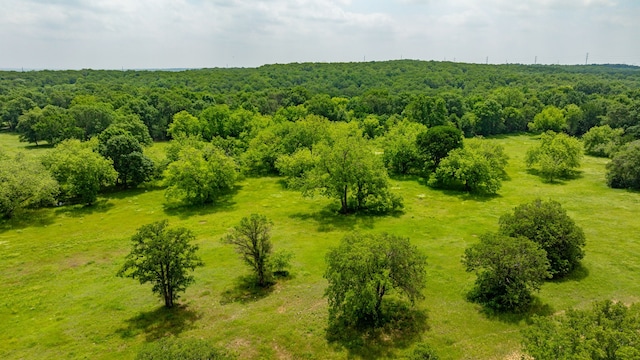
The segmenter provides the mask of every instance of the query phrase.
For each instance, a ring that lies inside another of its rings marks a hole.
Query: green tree
[[[168,229],[168,221],[164,220],[141,226],[132,238],[132,250],[126,257],[123,265],[116,275],[122,277],[128,277],[139,280],[141,284],[149,283],[153,284],[152,291],[160,296],[164,301],[166,307],[171,308],[179,297],[179,293],[185,291],[187,287],[194,282],[194,277],[190,273],[197,267],[205,265],[197,254],[198,246],[190,243],[196,239],[191,231],[183,227]]]
[[[482,101],[476,104],[473,109],[473,113],[475,114],[475,133],[484,136],[502,133],[504,130],[504,124],[503,111],[502,107],[496,100],[488,99],[489,100]]]
[[[523,346],[526,353],[536,359],[576,360],[581,359],[604,360],[628,360],[640,358],[640,304],[625,305],[620,302],[615,303],[609,300],[594,303],[591,309],[581,310],[571,309],[558,315],[547,317],[534,317],[532,325],[523,329]]]
[[[269,271],[269,261],[272,253],[271,234],[270,234],[273,223],[267,219],[265,215],[253,214],[251,216],[242,218],[239,225],[235,226],[222,240],[225,243],[234,245],[236,251],[244,262],[251,267],[256,277],[257,284],[262,287],[270,285],[272,275]]]
[[[441,160],[445,158],[452,150],[463,147],[463,133],[458,129],[451,126],[435,126],[417,135],[416,140],[416,145],[420,154],[424,161],[432,163],[434,168],[437,168]]]
[[[446,101],[440,97],[432,97],[424,95],[418,95],[407,105],[403,112],[404,115],[411,121],[418,122],[428,127],[432,127],[446,124],[448,114]]]
[[[570,175],[574,169],[579,168],[583,153],[582,145],[580,141],[563,133],[555,133],[551,130],[542,134],[540,144],[537,146],[528,150],[526,156],[527,167],[531,168],[537,165],[542,176],[550,182],[560,177],[565,177]]]
[[[246,172],[253,174],[264,175],[277,174],[276,161],[280,155],[286,154],[283,143],[281,129],[282,125],[275,125],[262,130],[252,139],[249,142],[247,150],[242,154],[241,159]]]
[[[76,127],[80,129],[82,134],[81,138],[86,140],[93,136],[98,134],[106,129],[115,119],[116,115],[111,104],[96,102],[89,103],[84,103],[73,105],[69,110],[69,114],[73,120]]]
[[[177,159],[169,164],[164,175],[167,187],[166,197],[170,199],[179,199],[190,204],[204,204],[213,202],[222,194],[232,189],[238,177],[235,161],[216,146],[207,145],[200,149],[190,146],[185,146],[179,151]]]
[[[173,115],[173,121],[169,126],[167,131],[170,136],[174,138],[181,136],[202,136],[202,124],[200,120],[196,117],[192,115],[188,112],[183,110]]]
[[[75,126],[73,118],[69,114],[67,109],[62,108],[52,105],[47,105],[42,110],[42,116],[37,123],[33,125],[33,129],[38,135],[38,137],[46,141],[50,144],[54,145],[63,140],[73,138],[82,138],[82,130]]]
[[[465,147],[452,150],[447,157],[443,159],[429,181],[429,185],[436,187],[453,188],[462,187],[465,191],[491,194],[495,194],[500,189],[502,181],[506,176],[505,168],[509,157],[504,152],[503,147],[485,140],[475,139],[468,139],[465,143]]]
[[[492,309],[499,310],[518,311],[528,306],[532,299],[532,292],[538,291],[545,279],[551,277],[548,271],[549,263],[546,257],[546,252],[536,243],[524,237],[511,237],[490,233],[481,236],[480,241],[466,249],[462,261],[468,272],[476,272],[477,276],[474,287],[469,294],[470,299]]]
[[[563,277],[575,269],[584,256],[585,236],[581,228],[575,223],[558,202],[552,200],[544,201],[537,199],[531,203],[523,204],[515,208],[513,213],[502,215],[499,221],[501,234],[512,237],[525,237],[537,243],[546,251],[550,266],[550,273],[555,278]]]
[[[624,133],[624,129],[612,129],[608,124],[603,126],[597,126],[593,127],[583,135],[582,139],[584,144],[585,152],[590,155],[604,157],[612,157],[619,149],[623,142],[622,137]]]
[[[303,176],[302,187],[303,195],[312,196],[316,191],[325,196],[339,199],[341,204],[341,213],[347,213],[351,211],[368,210],[379,212],[384,212],[402,207],[401,199],[396,195],[390,192],[389,179],[381,159],[370,150],[367,140],[362,135],[360,130],[350,124],[335,127],[331,140],[319,143],[313,150],[317,157],[316,165]]]
[[[313,170],[316,165],[317,167],[318,157],[314,155],[310,149],[302,148],[290,155],[282,155],[278,157],[275,165],[281,175],[286,177],[287,186],[292,189],[303,189],[306,174]]]
[[[379,235],[354,233],[344,237],[337,248],[331,249],[326,256],[327,269],[324,275],[329,283],[324,295],[328,297],[330,320],[343,319],[346,323],[376,325],[382,318],[383,312],[382,302],[385,295],[392,294],[406,298],[413,302],[423,298],[422,291],[425,286],[426,275],[425,274],[426,258],[415,246],[411,245],[409,239],[386,234]]]
[[[565,115],[563,110],[552,105],[546,107],[539,113],[534,117],[534,121],[528,124],[528,126],[531,131],[542,132],[550,131],[559,132],[563,131],[567,126]]]
[[[374,115],[368,115],[360,122],[360,126],[362,130],[364,135],[369,139],[374,139],[381,135],[384,131],[384,126],[381,125],[378,116]]]
[[[389,131],[385,134],[383,142],[383,161],[388,170],[397,174],[406,174],[417,169],[421,169],[420,162],[420,156],[418,148],[416,144],[418,135],[427,129],[424,125],[414,122],[406,121],[402,121],[389,129]]]
[[[22,142],[35,143],[36,147],[38,144],[38,142],[44,140],[41,137],[41,133],[36,131],[35,125],[42,121],[43,116],[42,109],[38,107],[36,107],[24,112],[20,117],[19,115],[19,120],[16,126],[16,130],[19,134],[19,140]]]
[[[118,173],[117,183],[124,187],[135,186],[149,179],[154,172],[154,165],[153,161],[144,155],[142,146],[130,132],[118,135],[112,136],[99,146],[100,152],[103,156],[113,161],[113,167]]]
[[[45,166],[53,175],[60,185],[61,194],[65,200],[78,201],[85,204],[90,204],[94,203],[101,188],[114,184],[117,177],[117,173],[112,166],[112,161],[105,158],[93,151],[94,144],[81,142],[75,139],[70,139],[60,143],[50,152],[43,157],[42,161]]]
[[[4,111],[0,114],[2,114],[2,120],[5,121],[8,127],[11,131],[15,130],[18,124],[20,116],[26,112],[37,106],[35,102],[29,98],[24,96],[19,96],[8,101],[4,106]]]
[[[33,208],[50,205],[53,205],[58,194],[59,190],[58,184],[48,171],[44,168],[40,162],[29,158],[20,153],[13,157],[4,157],[0,156],[0,217],[10,218],[18,211],[27,208]]]
[[[202,125],[203,137],[208,140],[209,140],[217,136],[225,137],[228,135],[225,127],[228,127],[231,115],[231,111],[228,105],[224,104],[210,106],[200,113],[199,118]]]
[[[611,162],[606,165],[607,172],[606,174],[607,184],[613,188],[617,188],[640,189],[640,139],[624,145],[621,150],[612,158]]]
[[[343,107],[339,98],[332,98],[327,94],[317,94],[305,102],[305,105],[309,113],[325,117],[326,118],[331,121],[343,121],[347,119],[346,108],[346,102]]]
[[[145,146],[151,145],[153,141],[149,133],[149,130],[136,114],[117,114],[112,123],[102,132],[98,136],[99,139],[107,139],[115,135],[130,134],[142,145]]]
[[[581,108],[577,105],[573,104],[569,104],[563,109],[564,115],[566,122],[566,128],[568,133],[573,136],[578,136],[585,132],[581,130],[584,129],[585,115]]]

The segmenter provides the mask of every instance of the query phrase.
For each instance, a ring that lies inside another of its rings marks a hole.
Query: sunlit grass
[[[164,205],[164,190],[152,187],[107,194],[93,207],[64,207],[39,210],[0,224],[0,281],[3,290],[0,302],[0,355],[3,359],[86,358],[120,359],[133,357],[144,343],[165,336],[206,338],[244,358],[341,359],[362,353],[326,339],[327,312],[323,277],[325,252],[351,230],[386,232],[408,237],[428,255],[426,299],[416,305],[426,313],[426,328],[420,341],[430,343],[443,359],[502,359],[519,350],[519,330],[526,325],[527,315],[489,315],[464,298],[474,281],[473,275],[465,272],[459,260],[464,250],[483,232],[496,230],[498,217],[518,205],[538,198],[558,200],[586,233],[587,243],[584,269],[569,279],[545,284],[538,295],[539,306],[531,312],[544,314],[562,311],[570,307],[588,307],[592,300],[609,298],[626,302],[639,301],[640,287],[640,221],[636,218],[640,207],[640,193],[608,189],[604,180],[605,159],[586,157],[579,178],[548,185],[524,167],[524,153],[536,140],[528,135],[491,140],[502,143],[511,158],[507,170],[511,180],[504,182],[498,196],[484,197],[431,189],[415,178],[393,179],[393,186],[405,199],[405,213],[379,217],[335,214],[336,202],[324,198],[304,199],[299,193],[284,189],[277,178],[247,178],[240,183],[237,192],[216,205],[171,210]],[[114,276],[129,248],[129,239],[140,225],[167,218],[172,226],[184,226],[194,231],[206,267],[195,270],[196,281],[179,300],[184,306],[172,313],[161,309],[162,302],[150,292],[150,287]],[[251,213],[263,213],[274,222],[273,241],[275,249],[286,249],[295,253],[291,276],[265,293],[248,288],[242,279],[250,273],[230,247],[219,242],[226,230]],[[378,355],[397,356],[411,350],[414,343],[386,342],[380,339]],[[0,148],[37,154],[47,149],[27,149],[13,136],[0,133]]]

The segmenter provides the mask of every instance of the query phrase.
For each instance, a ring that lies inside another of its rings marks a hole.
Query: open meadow
[[[52,359],[73,358],[114,359],[133,358],[144,344],[168,336],[206,339],[244,359],[297,359],[394,358],[409,353],[418,342],[428,343],[442,359],[511,359],[519,355],[520,332],[533,314],[550,315],[571,308],[588,308],[594,300],[611,299],[628,303],[640,301],[640,193],[607,188],[605,181],[605,158],[585,157],[577,178],[549,184],[525,168],[525,151],[537,142],[533,135],[518,135],[490,139],[503,145],[510,158],[506,171],[509,177],[496,196],[485,197],[432,189],[417,177],[393,178],[393,189],[404,198],[404,211],[388,216],[337,215],[338,202],[324,198],[304,199],[299,192],[286,189],[279,177],[247,178],[241,181],[234,192],[213,206],[166,208],[163,189],[158,185],[102,195],[94,207],[64,206],[27,212],[0,223],[0,359]],[[466,300],[466,296],[476,276],[465,272],[460,260],[465,248],[479,240],[477,235],[498,229],[498,218],[518,205],[538,198],[558,200],[584,232],[587,240],[582,267],[564,280],[545,283],[530,314],[491,315]],[[325,253],[350,231],[389,233],[408,237],[428,256],[426,298],[416,304],[425,321],[403,333],[335,341],[327,338],[327,302],[323,295],[327,282],[323,279]],[[205,266],[195,270],[196,282],[181,296],[179,309],[165,310],[148,285],[115,276],[130,248],[130,238],[141,225],[168,218],[171,227],[184,226],[194,231]],[[250,289],[243,281],[250,273],[231,248],[219,241],[228,229],[253,212],[263,214],[273,221],[272,239],[275,250],[285,249],[294,253],[290,278],[281,280],[267,292]],[[0,148],[6,153],[23,151],[29,156],[38,156],[48,148],[28,148],[14,135],[0,134]],[[164,143],[151,147],[152,157],[162,156]]]

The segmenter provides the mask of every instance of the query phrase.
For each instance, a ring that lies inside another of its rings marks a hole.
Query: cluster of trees
[[[474,288],[469,294],[470,299],[495,310],[521,311],[531,304],[533,292],[538,291],[545,280],[561,278],[571,273],[579,264],[584,255],[585,237],[583,232],[568,215],[558,202],[552,200],[544,201],[538,199],[531,203],[523,204],[515,208],[513,212],[504,215],[499,219],[499,232],[484,234],[477,243],[466,249],[462,261],[468,271],[477,272],[477,277]]]
[[[394,210],[401,207],[401,200],[389,192],[382,162],[389,172],[400,174],[416,173],[429,179],[432,186],[459,188],[466,191],[492,193],[499,190],[506,158],[499,150],[473,144],[462,146],[461,136],[490,135],[529,130],[543,133],[541,148],[528,154],[527,163],[549,181],[568,175],[579,165],[581,151],[575,136],[583,136],[585,152],[598,156],[620,157],[609,166],[608,184],[613,187],[638,188],[639,178],[637,157],[625,155],[620,151],[633,152],[634,145],[624,145],[640,138],[640,76],[636,68],[603,66],[571,67],[491,66],[409,61],[356,64],[295,64],[266,66],[255,69],[217,69],[177,72],[152,72],[128,71],[0,72],[0,117],[5,128],[31,143],[56,145],[65,141],[99,139],[91,148],[111,162],[118,176],[114,179],[103,163],[91,165],[102,174],[91,177],[74,174],[89,169],[50,168],[61,189],[59,201],[91,203],[95,195],[78,194],[78,189],[94,189],[114,185],[129,187],[165,175],[169,200],[195,204],[213,202],[223,193],[229,191],[241,173],[283,175],[306,195],[318,193],[339,199],[341,212]],[[357,151],[349,151],[349,161],[365,160],[359,173],[337,175],[333,160],[346,135],[358,140]],[[188,144],[196,149],[177,148],[167,162],[153,164],[142,149],[153,140],[168,139]],[[383,148],[382,161],[369,155]],[[94,178],[92,184],[71,184],[82,179]],[[21,201],[32,206],[49,201]],[[367,181],[359,184],[347,178],[357,178]],[[197,144],[193,138],[212,145]]]
[[[57,203],[79,203],[89,205],[93,204],[102,190],[112,186],[119,186],[124,188],[136,186],[153,178],[155,173],[155,163],[144,154],[143,146],[133,134],[121,128],[110,127],[86,142],[75,139],[62,140],[49,152],[37,159],[21,154],[12,157],[0,155],[0,182],[2,190],[0,205],[0,217],[10,218],[19,209],[53,205]]]

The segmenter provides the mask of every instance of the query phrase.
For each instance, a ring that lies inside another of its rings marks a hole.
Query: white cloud
[[[486,55],[500,63],[507,58],[525,62],[537,55],[549,62],[563,61],[570,62],[590,49],[609,54],[612,62],[640,62],[640,48],[620,44],[635,44],[635,34],[639,33],[640,6],[632,0],[285,0],[91,0],[0,0],[0,67],[52,67],[56,68],[103,67],[159,67],[256,66],[264,63],[302,61],[353,61],[362,59],[381,60],[405,57],[440,60],[444,58],[466,61],[484,61]]]

